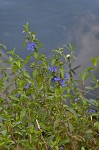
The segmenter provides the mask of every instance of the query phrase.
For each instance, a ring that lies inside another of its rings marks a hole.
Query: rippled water
[[[99,0],[0,0],[0,43],[1,43],[5,44],[8,48],[9,49],[16,47],[16,51],[20,56],[25,57],[28,53],[28,52],[25,48],[23,53],[23,51],[22,44],[24,40],[24,36],[22,32],[23,28],[22,25],[26,23],[27,22],[29,22],[31,30],[34,31],[39,39],[43,44],[44,45],[46,54],[49,56],[51,55],[51,50],[60,47],[69,42],[76,43],[76,47],[75,54],[76,54],[78,58],[77,62],[75,61],[74,65],[78,65],[81,64],[83,68],[84,67],[90,64],[90,57],[99,55],[99,16],[98,18],[99,10]],[[66,49],[64,53],[68,53]]]

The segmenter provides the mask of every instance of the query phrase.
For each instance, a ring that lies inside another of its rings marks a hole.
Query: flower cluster
[[[59,67],[56,66],[52,66],[54,67],[50,67],[48,68],[50,72],[57,72],[57,68]]]
[[[34,47],[35,49],[36,45],[33,41],[29,43],[28,42],[28,46],[27,50],[32,50],[30,51],[34,52]]]
[[[58,81],[62,87],[65,87],[66,86],[65,82],[66,81],[62,79],[59,77],[55,76],[52,78],[52,82],[57,82]]]
[[[52,82],[59,82],[62,87],[65,87],[66,86],[65,81],[69,78],[69,74],[67,73],[64,74],[64,79],[61,78],[55,75],[52,79]],[[57,68],[59,67],[56,66],[52,66],[54,67],[50,67],[48,68],[50,72],[55,72],[56,73],[57,72]]]

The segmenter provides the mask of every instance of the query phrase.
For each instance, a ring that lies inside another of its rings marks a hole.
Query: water
[[[56,49],[58,47],[62,47],[69,42],[74,43],[76,43],[76,48],[75,53],[78,58],[78,60],[74,62],[74,66],[78,65],[82,65],[82,70],[87,64],[87,66],[91,64],[90,59],[92,56],[96,56],[99,55],[99,16],[98,18],[99,10],[99,0],[53,0],[19,0],[0,0],[0,43],[1,43],[5,44],[8,48],[9,50],[14,48],[15,47],[16,47],[16,51],[21,57],[25,58],[29,52],[28,52],[26,48],[24,49],[22,48],[22,44],[24,41],[24,34],[22,33],[23,27],[21,26],[27,22],[29,22],[31,30],[35,32],[40,42],[44,45],[45,49],[45,53],[49,56],[51,56],[51,51],[52,49]],[[65,50],[66,55],[67,54],[67,50]]]

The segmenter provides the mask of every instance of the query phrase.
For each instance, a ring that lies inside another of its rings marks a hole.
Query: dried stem
[[[41,138],[44,143],[46,150],[48,150],[48,146],[42,134],[42,132],[39,124],[37,118],[36,121],[38,129],[41,133]]]

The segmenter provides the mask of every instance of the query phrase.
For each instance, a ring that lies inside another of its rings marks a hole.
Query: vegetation
[[[42,44],[38,40],[34,32],[30,32],[28,22],[24,27],[24,32],[26,35],[26,39],[23,46],[27,46],[27,50],[29,50],[31,54],[24,60],[15,53],[15,49],[8,52],[9,56],[9,59],[4,61],[7,65],[7,67],[0,66],[0,150],[99,150],[99,95],[97,94],[95,99],[90,97],[86,97],[86,93],[94,91],[99,91],[99,81],[93,72],[99,73],[98,62],[99,56],[92,58],[92,66],[86,68],[83,72],[79,74],[80,79],[76,80],[74,78],[77,69],[81,66],[75,66],[75,68],[72,68],[72,64],[73,54],[74,47],[70,43],[64,48],[59,48],[53,51],[53,58],[49,61],[43,52],[43,48]],[[88,78],[93,82],[93,86],[89,85],[85,86],[85,83]],[[26,69],[27,64],[30,64],[31,72]],[[68,50],[68,55],[64,55],[64,49]],[[81,82],[81,89],[78,87]],[[42,49],[42,53],[39,52],[40,49]]]

